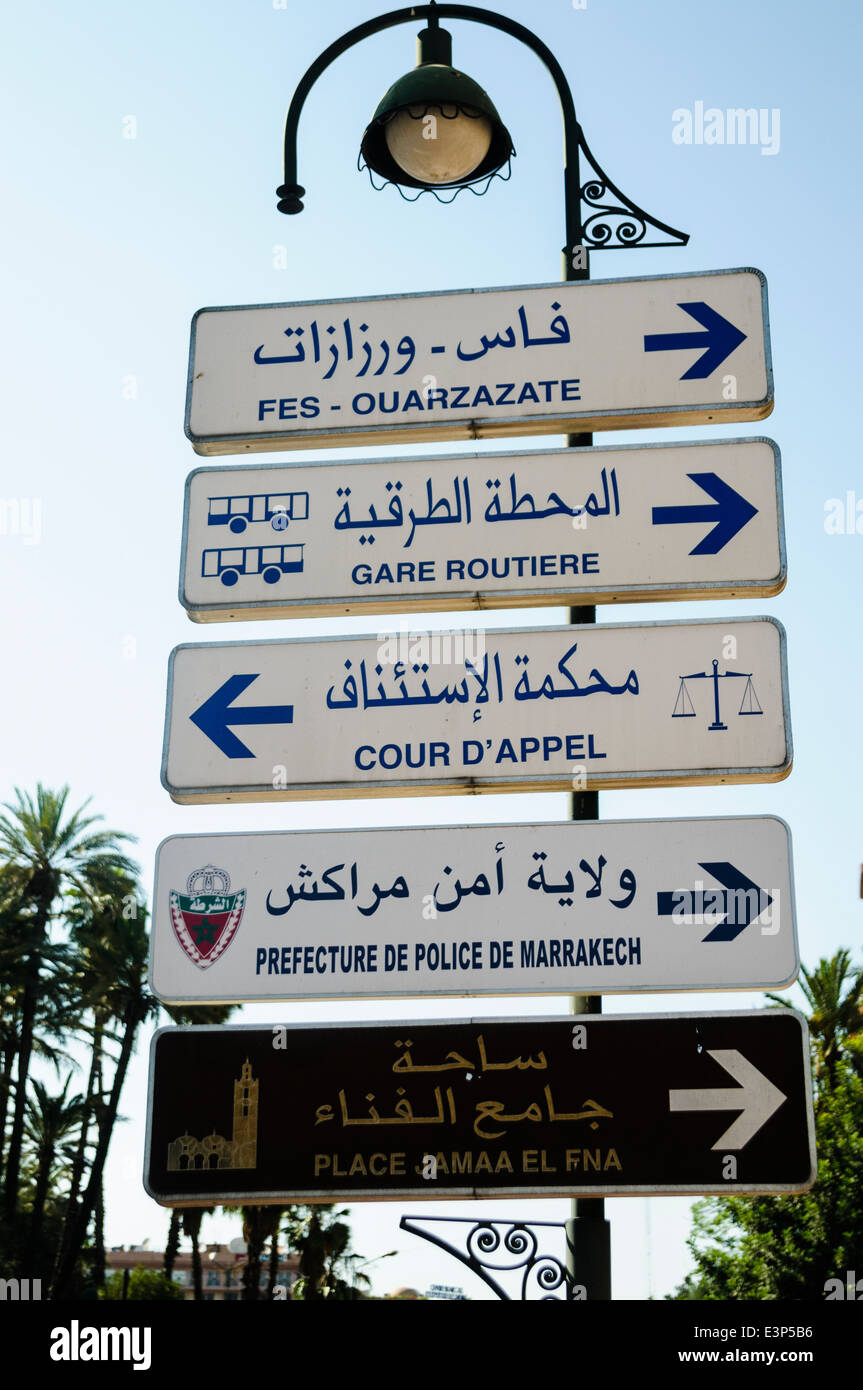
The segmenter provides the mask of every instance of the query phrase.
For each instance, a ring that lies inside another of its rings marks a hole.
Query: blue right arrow
[[[704,347],[705,351],[682,376],[679,380],[702,379],[710,375],[745,339],[746,335],[703,301],[678,304],[678,306],[703,326],[706,331],[702,333],[677,333],[644,335],[644,352],[680,350],[696,347]]]
[[[188,718],[229,758],[250,758],[256,756],[243,742],[230,731],[229,725],[293,724],[293,705],[232,707],[234,701],[258,677],[258,673],[250,675],[233,675]]]
[[[699,505],[656,507],[652,509],[652,521],[654,525],[695,523],[703,521],[716,523],[711,531],[690,551],[689,555],[715,555],[729,543],[757,513],[757,509],[717,475],[712,473],[691,473],[686,475],[713,499],[716,505]]]
[[[729,942],[734,940],[759,916],[771,905],[773,898],[728,861],[704,862],[698,865],[720,883],[724,891],[720,893],[708,887],[706,891],[679,890],[665,891],[657,893],[657,915],[674,917],[678,913],[684,916],[704,916],[704,898],[721,899],[722,909],[710,909],[720,911],[725,915],[702,940],[706,942]]]

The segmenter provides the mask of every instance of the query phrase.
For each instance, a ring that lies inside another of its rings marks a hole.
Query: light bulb
[[[397,112],[386,124],[384,133],[389,152],[401,169],[420,183],[435,185],[451,184],[466,178],[481,165],[489,150],[492,138],[492,124],[488,117],[468,108],[444,105],[437,108],[415,105]]]

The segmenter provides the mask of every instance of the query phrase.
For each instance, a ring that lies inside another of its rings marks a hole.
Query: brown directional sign
[[[209,1027],[160,1030],[152,1041],[145,1188],[162,1205],[545,1195],[806,1191],[815,1178],[807,1025],[792,1009],[739,1013],[393,1023],[389,1024]]]

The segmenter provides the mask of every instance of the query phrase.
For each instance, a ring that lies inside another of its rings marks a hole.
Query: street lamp
[[[376,1257],[364,1260],[360,1263],[357,1263],[359,1256],[351,1256],[351,1288],[356,1289],[356,1276],[362,1270],[382,1260],[399,1255],[397,1249],[384,1253]]]
[[[431,15],[428,27],[417,36],[417,67],[396,81],[381,100],[362,138],[361,155],[369,169],[395,185],[428,190],[468,187],[496,175],[514,154],[511,138],[488,94],[472,79],[452,66],[452,36],[440,27],[437,15]]]
[[[361,155],[367,167],[400,189],[409,188],[439,196],[439,190],[471,188],[498,175],[513,153],[512,138],[488,95],[470,78],[452,67],[451,36],[438,26],[441,19],[465,20],[498,30],[526,45],[545,65],[554,83],[560,103],[563,126],[564,211],[567,242],[563,249],[563,279],[589,279],[588,251],[687,244],[688,236],[651,216],[620,192],[592,155],[578,121],[570,87],[555,54],[531,31],[516,21],[481,7],[431,2],[396,10],[360,23],[324,50],[308,69],[295,89],[286,117],[284,133],[284,180],[277,190],[279,212],[293,216],[303,211],[306,190],[297,180],[297,135],[303,105],[315,82],[337,58],[362,41],[398,25],[425,20],[428,26],[418,36],[418,66],[393,84],[380,103],[361,140]]]
[[[330,45],[309,68],[295,89],[286,117],[284,136],[284,181],[277,190],[279,212],[292,215],[302,212],[306,190],[297,180],[297,136],[301,110],[312,86],[335,59],[359,42],[400,24],[425,20],[428,26],[418,34],[418,66],[389,87],[362,138],[361,155],[368,168],[399,188],[410,188],[440,196],[438,190],[470,188],[483,193],[514,152],[511,138],[488,95],[471,79],[453,68],[451,36],[439,26],[440,19],[465,20],[501,31],[523,43],[542,61],[556,86],[563,123],[564,220],[563,280],[589,280],[589,250],[687,245],[688,236],[651,216],[620,192],[593,157],[576,116],[571,88],[555,55],[534,33],[516,21],[481,7],[431,2],[396,10],[361,23]],[[590,1299],[610,1298],[610,1239],[602,1197],[573,1202],[573,1220],[567,1227],[569,1268],[588,1289]],[[572,818],[596,820],[599,813],[597,792],[576,791],[573,795]],[[601,1013],[601,996],[578,997],[574,1002],[574,1013]],[[569,610],[571,623],[595,623],[595,608],[586,606]],[[568,447],[587,447],[594,441],[591,433],[567,435]],[[475,187],[487,179],[486,188]]]

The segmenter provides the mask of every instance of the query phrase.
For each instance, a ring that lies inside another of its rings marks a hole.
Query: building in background
[[[245,1254],[234,1253],[225,1245],[210,1244],[203,1247],[201,1253],[203,1295],[204,1301],[239,1301],[242,1296],[242,1281],[246,1258]],[[161,1273],[164,1268],[164,1252],[132,1245],[127,1247],[116,1247],[106,1252],[107,1269],[111,1272],[131,1271],[138,1267]],[[175,1258],[171,1280],[183,1287],[185,1300],[194,1300],[194,1293],[191,1252],[180,1251]],[[290,1289],[298,1277],[299,1256],[280,1252],[278,1283]],[[261,1263],[259,1289],[265,1292],[269,1283],[269,1253]]]

